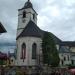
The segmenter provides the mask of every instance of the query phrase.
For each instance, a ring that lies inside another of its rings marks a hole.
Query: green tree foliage
[[[53,66],[58,66],[60,59],[59,61],[59,56],[56,46],[55,42],[52,37],[52,34],[48,32],[45,32],[44,35],[43,39],[41,40],[43,40],[42,44],[43,58],[43,63],[46,64]]]
[[[3,60],[0,60],[0,65],[4,65],[5,64]]]

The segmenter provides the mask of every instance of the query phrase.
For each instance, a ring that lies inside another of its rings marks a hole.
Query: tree
[[[59,60],[60,62],[58,51],[56,47],[56,45],[51,33],[47,32],[45,32],[44,35],[43,40],[42,38],[43,42],[42,40],[42,45],[43,59],[43,63],[46,64],[53,66],[58,66],[59,64]]]

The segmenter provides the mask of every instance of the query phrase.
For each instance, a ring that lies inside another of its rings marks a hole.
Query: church
[[[38,15],[36,11],[35,11],[31,2],[29,1],[31,0],[28,0],[23,7],[24,8],[19,9],[18,12],[18,25],[17,29],[16,44],[17,47],[16,52],[16,56],[15,65],[18,66],[38,66],[39,63],[42,64],[42,46],[41,48],[42,40],[43,36],[46,31],[43,30],[38,27],[37,22],[37,15]],[[67,50],[69,49],[62,46],[61,48],[60,46],[62,42],[62,41],[53,34],[51,33],[54,40],[56,44],[57,49],[59,50],[59,55],[61,59],[60,62],[61,66],[62,65],[64,64],[64,61],[61,60],[63,59],[65,59],[66,62],[65,63],[66,64],[70,64],[71,62],[71,55],[69,50]],[[66,60],[66,58],[64,58],[64,53],[67,57],[68,55],[68,60]]]

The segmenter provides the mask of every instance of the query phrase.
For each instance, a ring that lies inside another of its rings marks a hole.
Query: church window
[[[26,12],[24,10],[23,14],[23,18],[27,17],[26,16]]]
[[[21,59],[25,59],[26,57],[26,44],[24,43],[22,44],[21,53]]]
[[[36,49],[37,45],[34,43],[32,46],[32,59],[36,59]]]
[[[74,60],[71,60],[72,66],[74,64]]]
[[[33,14],[33,18],[35,21],[35,14]]]
[[[62,59],[61,62],[62,66],[64,63]]]
[[[66,57],[64,57],[64,61],[66,61]]]

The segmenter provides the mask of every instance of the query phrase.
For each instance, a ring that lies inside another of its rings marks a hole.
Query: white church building
[[[43,36],[46,31],[41,30],[37,25],[37,13],[34,9],[32,4],[29,0],[25,3],[24,7],[18,10],[18,23],[17,32],[16,41],[17,47],[16,56],[15,65],[18,66],[37,66],[38,64],[42,64],[42,46],[41,48],[42,40]],[[57,49],[59,50],[59,43],[62,41],[54,35],[52,33],[53,37],[53,38],[56,44]]]

